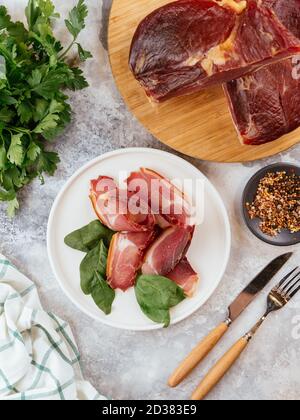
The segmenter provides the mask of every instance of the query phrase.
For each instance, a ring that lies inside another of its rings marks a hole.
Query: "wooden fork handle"
[[[196,346],[186,358],[178,367],[170,377],[167,384],[171,387],[175,387],[206,357],[228,330],[230,324],[231,323],[227,321],[219,325],[216,329],[215,329],[202,341]]]
[[[220,381],[233,365],[240,356],[247,346],[249,342],[249,337],[245,336],[238,341],[218,362],[209,372],[192,395],[191,400],[203,400],[210,392]]]

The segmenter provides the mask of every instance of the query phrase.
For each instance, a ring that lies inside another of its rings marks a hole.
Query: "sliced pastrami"
[[[133,286],[134,286],[136,279],[137,271],[141,268],[145,251],[155,238],[157,234],[155,230],[151,232],[129,233],[123,233],[119,232],[114,235],[110,245],[107,266],[107,276],[108,282],[113,289],[120,289],[124,291]]]
[[[173,281],[182,288],[187,296],[192,297],[196,290],[198,283],[199,279],[198,275],[194,270],[186,257],[185,256],[167,276],[169,279]]]
[[[171,272],[186,254],[191,243],[194,231],[194,227],[189,227],[184,228],[172,227],[165,230],[152,244],[146,254],[144,263],[142,269],[143,274],[156,275],[166,275]]]
[[[191,206],[188,200],[180,190],[166,178],[160,174],[148,168],[142,168],[137,172],[133,172],[127,180],[128,190],[139,197],[143,201],[147,201],[152,212],[156,217],[157,224],[164,229],[170,226],[179,226],[184,227],[190,225]]]
[[[129,198],[127,192],[120,190],[114,180],[108,177],[100,176],[99,178],[91,181],[90,196],[95,212],[102,223],[114,231],[139,232],[153,230],[155,225],[155,218],[151,213],[148,203],[142,202],[139,203],[139,208],[135,208],[136,212],[131,212],[129,206]]]

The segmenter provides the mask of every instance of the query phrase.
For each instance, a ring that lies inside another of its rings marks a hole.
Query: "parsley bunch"
[[[78,35],[85,26],[85,22],[88,12],[84,0],[79,0],[78,4],[70,12],[65,24],[73,39],[70,45],[64,49],[59,40],[55,39],[52,29],[52,21],[59,17],[51,0],[30,0],[25,10],[27,21],[27,28],[20,22],[12,22],[5,6],[0,6],[0,201],[8,202],[8,215],[13,216],[19,207],[17,194],[20,189],[38,176],[43,183],[43,173],[53,175],[57,167],[59,160],[57,153],[47,151],[46,145],[62,132],[71,119],[71,108],[68,102],[68,97],[63,91],[67,89],[75,90],[82,89],[88,86],[81,70],[68,64],[67,55],[70,50],[76,46],[80,60],[84,61],[92,55],[77,42]]]

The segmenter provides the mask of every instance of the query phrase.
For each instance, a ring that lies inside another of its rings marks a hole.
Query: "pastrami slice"
[[[113,237],[109,249],[107,267],[107,276],[108,282],[113,289],[121,289],[123,292],[134,285],[136,280],[137,271],[141,268],[145,251],[155,238],[157,234],[156,230],[151,232],[129,233],[116,233]]]
[[[185,256],[191,243],[194,231],[194,227],[189,226],[184,228],[172,227],[165,230],[153,243],[148,250],[146,254],[144,263],[142,267],[142,273],[148,275],[166,275],[172,271],[183,257]]]
[[[192,267],[190,263],[186,257],[184,257],[167,276],[171,280],[175,282],[176,284],[182,288],[187,296],[192,297],[196,291],[199,281],[199,277]]]
[[[184,227],[190,225],[191,215],[191,205],[185,194],[168,179],[155,171],[147,168],[140,168],[139,172],[133,172],[127,180],[128,190],[142,199],[140,200],[148,201],[149,205],[153,214],[155,215],[157,224],[164,229],[170,226],[177,226]]]
[[[96,214],[101,222],[113,231],[138,232],[153,230],[156,222],[149,208],[148,203],[140,203],[139,209],[135,212],[131,212],[129,206],[129,199],[127,191],[120,190],[115,182],[112,178],[100,176],[99,178],[91,181],[90,194],[91,201]]]

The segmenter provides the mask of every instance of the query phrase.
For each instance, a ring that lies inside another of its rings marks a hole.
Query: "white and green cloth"
[[[4,257],[0,253],[0,400],[96,400],[103,399],[89,383],[83,380],[80,367],[80,356],[71,331],[67,323],[58,318],[54,314],[45,312],[42,308],[35,285],[23,275]]]

